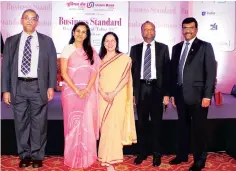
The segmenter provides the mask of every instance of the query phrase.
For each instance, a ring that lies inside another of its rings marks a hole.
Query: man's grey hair
[[[32,12],[36,14],[36,19],[38,20],[39,19],[39,15],[37,14],[35,10],[31,9],[27,9],[23,12],[22,17],[23,19],[24,14],[27,12]]]

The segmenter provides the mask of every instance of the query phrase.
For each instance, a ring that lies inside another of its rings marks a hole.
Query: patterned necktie
[[[28,36],[27,40],[26,40],[23,52],[23,55],[21,67],[21,72],[25,75],[26,75],[30,72],[31,58],[32,54],[30,40],[31,42],[32,36]]]
[[[188,45],[191,43],[187,42],[185,43],[185,47],[180,60],[179,63],[179,70],[178,79],[178,83],[179,85],[183,84],[183,72],[184,66],[188,51]]]
[[[147,48],[145,52],[144,61],[143,77],[145,79],[150,79],[151,77],[151,50],[150,48],[151,44],[147,44]]]

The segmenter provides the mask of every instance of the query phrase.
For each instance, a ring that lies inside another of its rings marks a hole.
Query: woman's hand
[[[102,92],[101,95],[106,102],[109,102],[108,98],[108,94],[104,92]]]
[[[79,97],[83,99],[84,98],[88,95],[89,92],[87,88],[83,89],[82,89],[77,93]]]
[[[109,103],[113,103],[114,98],[116,95],[116,93],[114,91],[112,92],[107,93],[108,97],[108,101]]]

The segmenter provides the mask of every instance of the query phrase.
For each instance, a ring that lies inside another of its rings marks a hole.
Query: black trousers
[[[30,157],[34,160],[43,160],[45,153],[45,148],[47,140],[46,138],[47,132],[47,103],[43,102],[40,95],[39,88],[37,80],[29,82],[18,80],[15,104],[13,104],[14,120],[15,124],[15,128],[18,152],[20,159],[24,159],[26,157]]]
[[[140,88],[140,93],[139,100],[136,106],[137,107],[138,121],[138,151],[139,155],[148,155],[149,152],[147,150],[149,149],[149,145],[151,145],[152,152],[160,153],[161,155],[161,141],[160,143],[161,135],[161,128],[163,113],[163,96],[161,90],[159,89],[158,88],[156,84],[151,84],[141,83]],[[151,119],[151,125],[149,121],[149,120],[149,116]],[[152,137],[152,140],[148,139],[148,137]],[[147,136],[150,135],[151,133],[151,136]]]
[[[197,103],[198,104],[189,105],[184,102],[182,87],[180,86],[177,91],[178,94],[176,98],[175,97],[175,102],[177,107],[178,117],[178,141],[177,156],[183,159],[187,159],[188,158],[188,154],[190,147],[190,142],[191,138],[193,140],[192,145],[193,145],[192,150],[193,148],[194,161],[196,161],[200,159],[205,160],[206,160],[206,153],[207,149],[206,144],[207,140],[207,121],[208,107],[204,109],[201,105],[201,102]]]

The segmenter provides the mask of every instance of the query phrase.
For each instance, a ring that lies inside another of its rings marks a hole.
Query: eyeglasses
[[[35,17],[29,17],[27,16],[23,18],[24,20],[28,21],[37,22],[39,20]]]

